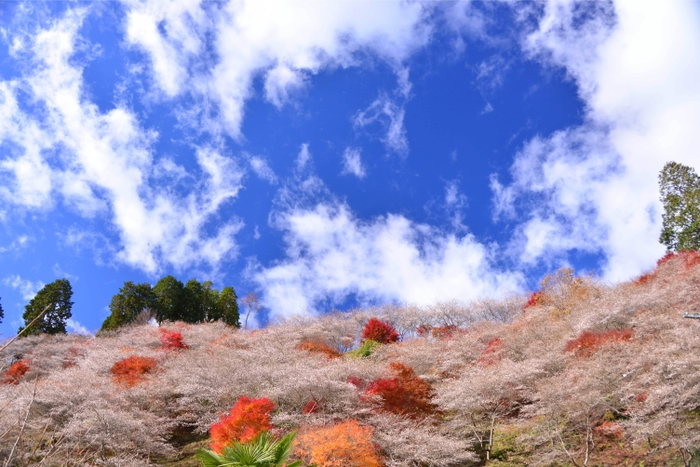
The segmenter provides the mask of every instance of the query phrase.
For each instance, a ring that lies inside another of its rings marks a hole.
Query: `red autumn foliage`
[[[533,292],[530,297],[523,309],[523,313],[524,312],[529,308],[539,305],[542,303],[544,297],[543,292]]]
[[[294,348],[301,350],[323,354],[330,358],[340,357],[341,353],[330,345],[325,341],[321,339],[304,339]]]
[[[582,357],[589,356],[596,352],[599,348],[608,343],[613,342],[620,342],[629,341],[634,335],[634,331],[630,329],[620,331],[618,330],[613,330],[605,332],[601,332],[583,331],[577,338],[568,341],[565,348],[565,352],[574,352],[575,356]]]
[[[365,326],[363,332],[363,338],[366,340],[372,340],[384,344],[394,343],[399,341],[399,335],[395,328],[390,324],[375,318],[371,318]]]
[[[251,399],[243,395],[238,400],[228,415],[220,415],[220,421],[212,425],[210,429],[210,435],[212,440],[211,447],[216,453],[221,453],[224,447],[234,442],[240,442],[244,443],[252,440],[262,432],[270,430],[272,426],[270,422],[270,414],[275,407],[274,403],[267,398]]]
[[[30,367],[28,362],[24,360],[20,360],[11,365],[9,369],[5,371],[1,380],[2,384],[19,384],[21,378],[29,371]]]
[[[419,337],[429,337],[433,328],[431,325],[427,324],[421,324],[416,330]]]
[[[319,412],[322,401],[311,400],[303,406],[302,411],[303,414],[308,414],[315,413]]]
[[[645,402],[648,397],[648,393],[646,391],[642,391],[644,392],[639,393],[634,396],[634,400],[639,403],[641,403]]]
[[[456,325],[446,325],[442,326],[433,328],[431,332],[433,336],[437,339],[445,339],[452,338],[459,329]]]
[[[363,379],[359,377],[353,376],[349,376],[346,381],[351,384],[360,389],[364,389],[367,385],[367,382]]]
[[[142,381],[146,375],[155,371],[157,367],[157,363],[154,358],[135,356],[131,356],[115,363],[110,370],[116,382],[130,386],[133,386]]]
[[[481,353],[479,358],[477,360],[477,365],[484,367],[493,365],[497,363],[501,360],[501,356],[499,352],[502,348],[502,342],[499,338],[495,338],[488,342],[485,348]]]
[[[686,271],[691,269],[700,264],[700,252],[693,250],[682,250],[676,253],[672,252],[667,253],[657,261],[657,265],[655,270],[649,273],[644,274],[635,281],[635,285],[643,285],[648,283],[657,277],[658,271],[660,267],[674,259],[679,259],[683,267]]]
[[[184,342],[182,334],[179,332],[162,329],[160,339],[161,345],[160,349],[171,350],[177,350],[186,349],[190,347]]]
[[[398,375],[393,378],[379,379],[372,381],[368,386],[365,392],[366,395],[379,396],[381,409],[395,414],[406,415],[412,418],[417,418],[431,415],[437,413],[437,407],[431,402],[434,396],[434,392],[430,384],[417,376],[412,368],[401,363],[391,363],[390,368]]]

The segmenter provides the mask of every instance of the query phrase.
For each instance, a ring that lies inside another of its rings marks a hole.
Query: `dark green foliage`
[[[206,291],[201,283],[195,279],[191,279],[186,284],[184,288],[184,294],[183,296],[185,301],[184,314],[181,320],[192,323],[201,322],[205,320],[205,303],[209,297],[209,291]]]
[[[182,283],[173,276],[168,275],[159,280],[153,289],[156,296],[157,303],[156,312],[156,318],[159,323],[166,320],[172,321],[181,320],[186,316],[185,310],[186,303],[184,287]]]
[[[660,237],[660,242],[666,246],[668,251],[695,250],[700,249],[700,178],[693,168],[674,162],[668,162],[664,167],[659,176],[661,199],[665,211],[663,215],[663,227]]]
[[[189,280],[185,285],[173,276],[165,276],[152,289],[149,284],[135,284],[131,282],[126,282],[117,295],[113,297],[110,305],[111,315],[104,321],[102,330],[112,330],[124,325],[134,322],[139,314],[144,311],[150,311],[158,322],[169,321],[181,321],[192,323],[221,320],[230,325],[240,327],[237,297],[233,287],[226,287],[220,292],[212,287],[212,282],[208,281],[201,283],[195,279]]]
[[[237,302],[237,296],[233,287],[228,286],[222,290],[218,298],[218,313],[220,313],[220,318],[216,318],[222,320],[228,324],[240,328],[239,309]]]
[[[4,313],[1,303],[0,306],[0,322],[1,324],[3,317],[4,319]]]
[[[154,312],[156,308],[156,296],[149,283],[134,284],[132,281],[127,281],[117,294],[113,296],[109,307],[112,314],[104,321],[101,330],[112,330],[134,321],[141,312]]]
[[[68,279],[59,279],[47,285],[37,293],[37,295],[26,305],[23,317],[26,326],[44,310],[48,306],[49,308],[42,318],[40,319],[25,331],[25,335],[44,333],[51,334],[66,333],[66,322],[72,316],[71,311],[73,303],[70,301],[72,297],[72,288]],[[21,327],[19,331],[22,331],[26,327]]]

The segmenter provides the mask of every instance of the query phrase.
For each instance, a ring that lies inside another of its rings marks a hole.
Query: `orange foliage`
[[[363,338],[366,340],[372,340],[384,344],[394,343],[399,341],[400,336],[394,327],[390,324],[375,318],[373,318],[368,321],[363,330]]]
[[[299,350],[305,350],[307,351],[321,353],[325,355],[330,358],[340,357],[341,353],[337,350],[329,345],[328,343],[321,339],[303,339],[295,348]]]
[[[181,332],[172,331],[164,329],[161,329],[161,334],[160,339],[161,345],[160,349],[171,350],[175,350],[186,349],[190,347],[184,342]]]
[[[211,449],[220,454],[225,447],[233,442],[247,442],[252,440],[262,432],[270,430],[272,426],[270,422],[270,414],[275,407],[274,403],[267,398],[251,399],[243,395],[238,400],[228,415],[220,415],[220,421],[212,425],[210,429],[210,435],[212,440]]]
[[[390,368],[397,374],[396,378],[379,379],[372,381],[367,388],[365,394],[380,397],[380,407],[385,411],[414,418],[431,415],[437,412],[437,407],[431,403],[434,393],[429,383],[417,376],[412,368],[401,363],[391,363]]]
[[[143,380],[145,375],[153,372],[158,367],[156,362],[153,358],[147,357],[132,356],[119,361],[114,364],[110,371],[117,383],[125,384],[129,386],[133,386]]]
[[[501,360],[501,356],[499,352],[502,348],[502,342],[499,338],[495,338],[488,342],[477,361],[477,365],[484,367],[493,365],[497,363]]]
[[[573,352],[578,357],[589,356],[596,352],[603,345],[610,342],[620,342],[629,341],[634,335],[634,331],[630,329],[620,331],[615,330],[604,332],[583,331],[578,337],[567,342],[565,349],[566,352]]]
[[[371,427],[360,425],[357,421],[351,420],[336,425],[309,429],[301,433],[297,439],[298,445],[295,453],[307,462],[322,467],[381,467],[381,463],[371,438],[373,431]]]
[[[24,360],[19,360],[12,365],[9,369],[4,372],[1,382],[3,384],[19,384],[21,378],[28,372],[30,368],[29,363]]]

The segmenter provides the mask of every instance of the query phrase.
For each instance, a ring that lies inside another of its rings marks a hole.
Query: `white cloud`
[[[25,235],[21,235],[9,245],[0,247],[0,254],[19,250],[25,246],[29,241],[29,237]]]
[[[66,322],[66,327],[68,332],[82,335],[87,336],[93,336],[94,334],[83,325],[76,320],[69,318]]]
[[[324,311],[317,308],[322,301],[330,298],[331,304],[340,302],[352,293],[362,301],[403,302],[426,304],[449,299],[471,300],[477,297],[494,296],[518,290],[522,287],[523,277],[519,274],[499,271],[493,264],[495,252],[489,247],[479,243],[470,235],[459,236],[439,230],[427,225],[414,223],[400,215],[388,215],[366,223],[354,218],[345,205],[321,203],[312,208],[291,210],[278,216],[278,226],[284,229],[287,246],[287,259],[267,268],[260,268],[251,275],[263,291],[263,302],[275,316]]]
[[[610,280],[626,279],[651,266],[664,251],[658,241],[662,211],[658,198],[657,176],[664,163],[671,160],[697,167],[700,163],[697,149],[700,145],[700,64],[700,17],[693,2],[639,2],[628,0],[609,2],[578,2],[549,0],[537,28],[524,39],[523,46],[530,56],[546,65],[563,67],[575,82],[586,105],[586,120],[583,125],[530,141],[518,155],[512,169],[514,182],[509,188],[493,183],[498,211],[515,213],[515,206],[522,208],[528,219],[521,226],[516,240],[525,262],[539,260],[555,252],[564,253],[573,249],[602,252],[606,256],[605,277]],[[526,202],[534,196],[535,202]]]
[[[214,147],[200,147],[194,154],[200,173],[187,187],[189,191],[184,196],[155,182],[168,176],[167,164],[154,163],[151,147],[158,135],[140,127],[137,117],[128,109],[118,106],[104,114],[86,98],[79,58],[75,56],[79,30],[85,13],[74,9],[45,29],[40,29],[22,59],[32,64],[25,75],[13,82],[0,82],[0,92],[5,93],[0,109],[8,118],[0,122],[0,145],[16,149],[5,152],[0,167],[11,178],[0,185],[0,197],[21,208],[51,209],[53,192],[59,193],[65,203],[86,217],[102,214],[108,216],[119,237],[118,260],[155,275],[166,263],[178,269],[202,263],[216,269],[222,260],[237,253],[233,236],[241,227],[241,222],[233,218],[207,237],[204,226],[224,204],[236,197],[241,185],[242,172],[233,160]],[[20,85],[43,110],[33,115],[18,106],[15,88]],[[45,149],[50,149],[59,156],[51,158]]]
[[[259,178],[268,182],[271,184],[277,184],[277,177],[265,159],[259,156],[247,155],[247,158],[252,170]]]
[[[240,138],[245,103],[253,94],[253,79],[263,76],[266,99],[277,107],[284,105],[292,93],[304,87],[306,76],[327,68],[353,66],[361,62],[361,53],[367,51],[401,71],[401,62],[429,40],[431,31],[425,24],[427,6],[417,2],[365,2],[360,8],[354,0],[337,2],[253,0],[212,3],[199,0],[152,0],[146,1],[124,0],[128,11],[126,26],[128,41],[150,57],[152,76],[166,98],[190,92],[204,98],[212,107],[202,109],[202,117],[211,131],[222,130],[235,138]],[[207,37],[210,42],[209,52],[204,42]],[[217,114],[214,120],[207,120],[210,114]]]
[[[307,143],[302,144],[299,152],[297,156],[296,162],[297,170],[303,170],[311,159],[311,155],[309,149],[309,144]]]
[[[343,154],[343,169],[342,174],[351,174],[361,179],[366,176],[366,172],[361,160],[361,153],[360,149],[347,147]]]
[[[74,282],[79,280],[79,277],[75,275],[68,273],[61,268],[58,263],[55,263],[52,269],[55,276],[61,278],[65,278],[69,280]]]
[[[460,209],[466,206],[467,202],[466,196],[459,191],[459,180],[453,180],[446,183],[445,192],[445,203],[449,209]]]
[[[16,290],[22,295],[23,300],[31,300],[37,293],[40,290],[44,287],[44,283],[40,281],[33,282],[27,279],[23,279],[18,275],[10,275],[3,280],[3,284]]]
[[[405,111],[403,107],[392,100],[385,94],[382,93],[367,109],[358,112],[353,118],[353,123],[356,128],[361,128],[378,123],[384,128],[385,134],[382,140],[388,151],[396,153],[400,155],[407,155],[409,146],[404,125],[404,121]]]

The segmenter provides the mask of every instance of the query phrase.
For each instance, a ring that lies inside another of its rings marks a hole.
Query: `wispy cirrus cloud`
[[[344,151],[342,156],[343,162],[343,169],[341,174],[349,174],[361,179],[366,176],[366,171],[361,159],[361,149],[348,147]]]
[[[10,81],[0,81],[0,92],[3,96],[0,111],[5,117],[0,124],[0,144],[3,149],[0,170],[4,179],[0,196],[17,209],[48,210],[59,200],[84,217],[105,216],[118,234],[117,260],[155,274],[166,264],[178,268],[199,264],[215,268],[226,258],[236,254],[235,234],[242,224],[236,218],[219,226],[213,234],[206,234],[203,227],[223,205],[235,198],[241,186],[242,172],[233,159],[214,146],[197,147],[193,155],[199,171],[185,195],[161,188],[169,181],[156,182],[169,174],[156,164],[152,146],[158,134],[141,126],[135,114],[126,107],[118,105],[108,112],[103,112],[89,100],[85,90],[79,48],[75,45],[82,40],[78,32],[88,11],[74,8],[45,28],[38,28],[15,58],[32,64],[21,76]],[[30,108],[17,98],[20,87],[40,108]]]
[[[205,121],[208,129],[215,133],[220,131],[240,140],[245,104],[254,94],[252,83],[255,77],[263,77],[265,100],[278,107],[285,105],[295,93],[307,85],[307,77],[325,69],[354,66],[362,63],[362,53],[368,52],[395,67],[400,79],[404,69],[401,64],[412,52],[426,44],[431,36],[431,25],[426,21],[430,9],[424,4],[408,2],[366,2],[359,9],[354,2],[320,2],[298,1],[281,3],[269,0],[230,1],[217,3],[183,0],[164,2],[157,0],[141,1],[125,0],[127,41],[135,48],[143,51],[150,59],[150,75],[165,99],[185,94],[197,96],[206,107],[196,121]],[[402,89],[409,89],[409,83],[404,79]]]
[[[11,275],[3,278],[3,284],[16,290],[19,292],[24,300],[31,300],[37,293],[37,292],[43,288],[45,284],[40,281],[31,281],[27,279],[24,279],[18,275]]]

